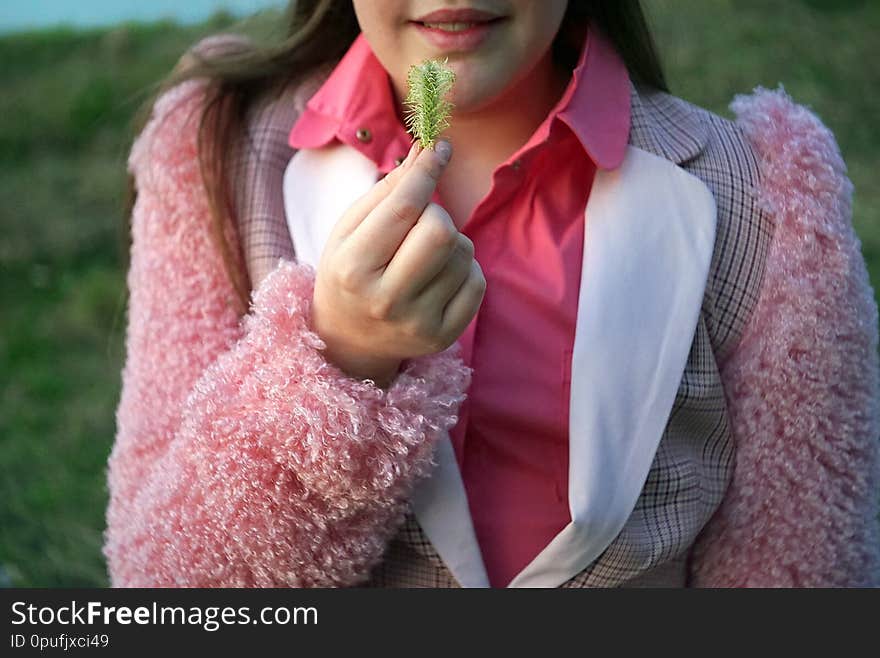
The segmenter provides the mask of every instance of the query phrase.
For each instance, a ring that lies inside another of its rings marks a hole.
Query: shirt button
[[[365,143],[369,143],[372,139],[372,134],[370,130],[366,128],[361,128],[356,131],[356,137],[360,142]]]

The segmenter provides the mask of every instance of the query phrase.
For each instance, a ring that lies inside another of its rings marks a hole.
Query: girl
[[[127,356],[108,475],[110,494],[104,550],[114,586],[779,586],[861,586],[878,584],[878,411],[877,310],[850,218],[851,187],[833,137],[817,118],[778,90],[737,97],[733,123],[668,94],[638,2],[494,0],[300,0],[293,5],[290,37],[277,49],[261,50],[236,37],[207,39],[184,58],[133,147],[129,163],[138,195],[133,209]],[[411,148],[400,114],[408,67],[427,58],[446,59],[456,75],[451,126],[434,149]]]

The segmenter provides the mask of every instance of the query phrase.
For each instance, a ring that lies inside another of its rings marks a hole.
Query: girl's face
[[[362,32],[376,56],[389,74],[399,100],[406,96],[406,78],[409,67],[428,58],[447,59],[457,76],[451,99],[458,114],[482,109],[501,97],[531,74],[535,75],[551,66],[550,47],[559,29],[569,0],[389,0],[352,0]]]

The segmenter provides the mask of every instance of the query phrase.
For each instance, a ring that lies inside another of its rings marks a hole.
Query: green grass
[[[4,90],[0,102],[0,364],[0,584],[30,587],[103,586],[108,583],[100,551],[106,501],[104,466],[113,440],[123,346],[125,280],[121,265],[123,193],[130,118],[153,84],[169,70],[182,52],[201,36],[231,27],[229,18],[221,16],[203,25],[185,28],[169,23],[124,26],[102,31],[55,30],[0,38],[0,68]],[[855,221],[876,290],[880,280],[880,186],[876,182],[880,144],[880,72],[876,36],[880,31],[880,4],[872,2],[717,0],[647,0],[673,93],[730,117],[727,106],[735,93],[747,93],[758,84],[775,88],[780,81],[795,99],[812,107],[836,134],[856,186]],[[245,32],[271,33],[275,21],[269,16],[246,25]]]
[[[0,586],[104,586],[108,582],[100,551],[106,495],[104,469],[115,430],[115,414],[124,349],[125,280],[122,265],[125,164],[131,137],[128,123],[154,83],[171,68],[185,49],[202,36],[230,27],[232,20],[220,15],[204,25],[184,28],[170,23],[122,26],[112,30],[76,32],[65,29],[9,36],[0,39],[0,67],[5,92],[0,97],[0,306],[0,499]],[[264,20],[245,25],[246,31],[267,30]]]
[[[778,0],[772,3],[760,0],[647,0],[644,4],[653,22],[673,93],[723,115],[732,116],[727,107],[734,94],[749,92],[758,85],[774,89],[781,83],[794,100],[811,108],[835,134],[855,188],[853,222],[860,238],[875,292],[880,284],[880,185],[877,181],[880,103],[880,3],[863,0]]]

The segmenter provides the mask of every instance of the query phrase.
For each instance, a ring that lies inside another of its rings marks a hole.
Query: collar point
[[[626,146],[622,149],[611,153],[602,154],[596,157],[594,161],[598,169],[605,170],[614,170],[619,168],[622,164],[625,158],[626,152]]]
[[[288,136],[288,145],[295,149],[312,148],[318,148],[327,144],[334,138],[338,122],[322,115],[307,107],[295,122]]]

